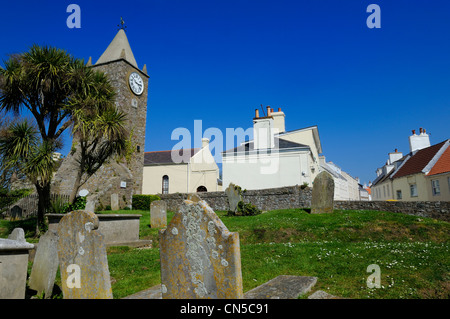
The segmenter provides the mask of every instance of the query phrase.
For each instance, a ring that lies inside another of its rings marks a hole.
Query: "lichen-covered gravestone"
[[[165,228],[167,225],[167,205],[165,201],[164,201],[158,200],[160,201],[155,201],[151,202],[150,212],[151,218],[151,227],[154,228]]]
[[[58,231],[58,256],[60,264],[61,279],[63,295],[65,299],[113,299],[112,291],[106,251],[103,236],[98,230],[99,222],[98,218],[93,212],[79,211],[74,211],[62,218],[59,224]]]
[[[311,205],[311,214],[332,213],[334,208],[334,190],[335,186],[333,178],[329,173],[324,171],[319,174],[315,179],[313,185]]]
[[[236,213],[239,202],[242,201],[242,197],[240,193],[240,189],[235,185],[232,182],[225,191],[228,200],[229,206],[229,211]]]
[[[182,203],[179,211],[175,214],[168,227],[160,232],[161,287],[163,299],[238,299],[243,298],[243,292],[239,237],[239,233],[231,233],[205,201],[194,196]]]
[[[50,230],[40,238],[35,256],[29,282],[29,287],[37,292],[39,296],[43,291],[46,298],[50,298],[52,294],[56,275],[59,263],[58,258],[57,246],[58,240],[57,232],[53,230]]]

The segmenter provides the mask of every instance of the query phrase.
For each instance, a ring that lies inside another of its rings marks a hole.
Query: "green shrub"
[[[57,214],[65,214],[69,213],[73,211],[82,210],[84,210],[86,206],[86,197],[78,197],[76,198],[74,203],[72,204],[67,203],[63,201],[60,197],[56,197],[55,199],[51,201],[51,205],[50,209],[52,213]]]
[[[150,206],[153,201],[161,200],[160,196],[154,195],[133,195],[132,202],[132,209],[135,210],[150,210]]]
[[[261,214],[261,210],[260,210],[254,205],[250,203],[245,203],[242,201],[240,201],[237,206],[237,210],[236,213],[231,211],[227,212],[229,216],[253,216]]]

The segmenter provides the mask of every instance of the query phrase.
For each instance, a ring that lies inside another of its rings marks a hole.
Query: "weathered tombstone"
[[[25,297],[28,262],[29,251],[34,248],[34,245],[26,242],[24,237],[20,237],[24,232],[14,230],[10,238],[16,238],[19,240],[7,239],[0,239],[0,299],[24,299]]]
[[[225,191],[226,194],[228,199],[229,207],[229,211],[236,213],[237,207],[239,202],[242,201],[242,197],[240,193],[238,188],[232,183],[230,183],[230,185],[228,187]]]
[[[184,201],[179,210],[174,216],[167,229],[160,231],[161,290],[163,299],[238,299],[243,298],[243,291],[239,237],[239,233],[231,233],[205,201],[200,200],[196,195],[190,199],[199,200],[195,202],[190,200]]]
[[[167,205],[165,201],[153,201],[151,204],[150,210],[151,220],[151,227],[154,228],[165,228],[167,225]]]
[[[111,194],[111,209],[112,211],[116,211],[120,209],[119,204],[119,196],[116,192],[115,194]]]
[[[25,233],[23,229],[21,228],[15,228],[8,237],[8,239],[9,239],[21,242],[26,242],[25,235]]]
[[[324,171],[319,174],[315,179],[313,185],[311,205],[311,214],[328,213],[332,213],[334,208],[334,190],[335,186],[333,178],[329,173]]]
[[[29,282],[29,287],[37,292],[39,296],[43,291],[46,298],[50,298],[53,290],[55,279],[59,264],[57,248],[58,238],[57,232],[53,230],[50,230],[40,238],[34,260]]]
[[[63,294],[65,299],[113,299],[106,250],[102,234],[98,231],[99,221],[97,216],[93,212],[79,211],[74,211],[62,218],[59,224],[58,231],[58,256],[60,264],[61,281]]]

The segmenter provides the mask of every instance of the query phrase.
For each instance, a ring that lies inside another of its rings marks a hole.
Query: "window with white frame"
[[[437,196],[440,195],[440,189],[439,180],[432,180],[431,183],[432,188],[432,192],[433,196]]]
[[[417,185],[418,184],[410,184],[410,196],[412,197],[416,197],[418,196]]]
[[[169,194],[169,178],[166,174],[164,177],[163,175],[162,186],[162,194]]]

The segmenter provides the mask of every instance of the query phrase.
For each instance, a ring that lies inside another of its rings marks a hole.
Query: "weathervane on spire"
[[[125,26],[125,20],[124,22],[123,17],[121,17],[121,20],[119,26],[118,24],[119,30],[122,29],[125,31],[126,31],[127,26]]]

